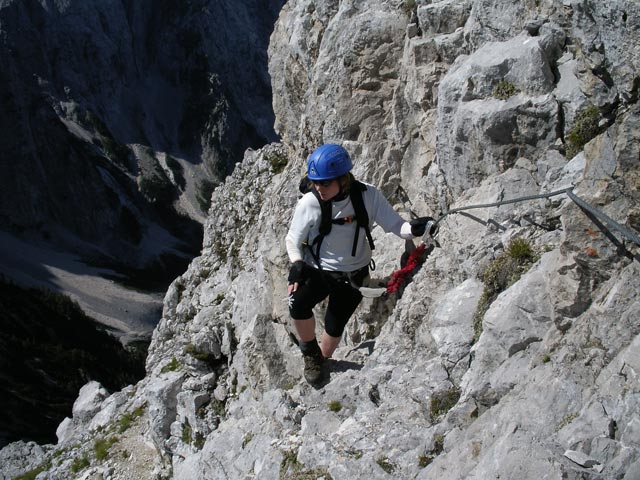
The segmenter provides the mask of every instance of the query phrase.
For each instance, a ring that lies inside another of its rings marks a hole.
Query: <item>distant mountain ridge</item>
[[[197,223],[203,221],[212,187],[230,172],[247,147],[258,147],[275,139],[266,53],[269,35],[283,1],[257,2],[205,1],[181,2],[123,1],[110,0],[78,2],[3,1],[0,7],[0,156],[0,229],[45,240],[108,261],[140,269],[164,257],[190,258],[199,247],[201,230]],[[168,233],[160,240],[154,225]]]

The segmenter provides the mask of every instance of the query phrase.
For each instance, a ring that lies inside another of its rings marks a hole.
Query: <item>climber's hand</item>
[[[420,237],[424,235],[428,231],[429,235],[433,237],[437,232],[438,228],[435,221],[432,217],[421,217],[410,221],[411,228],[411,232],[414,237]]]
[[[288,285],[289,283],[288,292],[290,294],[296,291],[298,286],[304,278],[304,269],[305,265],[302,260],[297,260],[299,261],[294,262],[290,268],[288,279]]]

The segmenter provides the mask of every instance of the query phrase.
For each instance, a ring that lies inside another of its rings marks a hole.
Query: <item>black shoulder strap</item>
[[[375,250],[375,247],[369,226],[369,217],[363,199],[363,192],[367,190],[367,186],[356,180],[352,185],[350,191],[350,198],[353,205],[358,227],[355,232],[354,241],[352,249],[352,256],[355,256],[359,237],[360,228],[364,228],[371,250]]]
[[[332,213],[332,208],[331,201],[323,201],[314,187],[310,189],[318,201],[321,209],[321,222],[319,228],[319,235],[313,239],[311,245],[309,245],[311,253],[319,268],[321,269],[320,258],[320,250],[322,242],[325,236],[329,234],[332,228],[332,221],[331,217]]]
[[[356,180],[350,188],[349,196],[353,206],[357,224],[355,231],[352,249],[352,256],[356,256],[357,247],[359,238],[360,228],[364,228],[371,250],[376,249],[374,244],[369,225],[369,217],[363,199],[363,192],[367,190],[367,186]],[[316,190],[312,187],[311,191],[318,200],[321,210],[321,221],[319,229],[319,235],[312,241],[311,248],[311,252],[320,269],[320,248],[324,237],[331,232],[333,222],[331,217],[332,213],[331,201],[323,201]]]

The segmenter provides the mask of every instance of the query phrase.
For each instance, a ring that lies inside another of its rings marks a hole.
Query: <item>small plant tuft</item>
[[[443,452],[444,448],[444,443],[445,437],[442,435],[437,435],[434,440],[434,444],[433,453],[437,455],[438,455]]]
[[[482,450],[482,443],[478,441],[474,441],[473,443],[472,441],[472,456],[474,460],[478,458],[479,457]]]
[[[131,412],[127,412],[119,419],[118,424],[118,432],[123,433],[130,428],[135,420],[143,415],[146,407],[146,404],[137,408]]]
[[[340,401],[334,400],[330,402],[329,402],[328,406],[329,410],[336,413],[342,410],[342,405]]]
[[[384,457],[381,457],[376,460],[376,462],[386,473],[391,474],[392,474],[395,469],[395,466],[390,462],[388,458]]]
[[[434,439],[434,444],[432,449],[419,457],[418,464],[421,468],[424,468],[433,462],[434,459],[440,454],[441,454],[444,448],[444,435],[437,435]]]
[[[108,438],[99,438],[95,440],[93,448],[96,459],[100,461],[105,460],[108,456],[110,448],[117,442],[117,437],[110,437]]]
[[[187,344],[184,349],[184,353],[189,355],[196,359],[206,362],[209,362],[215,359],[213,355],[207,352],[203,352],[198,350],[196,346],[192,344]]]
[[[322,468],[305,469],[305,465],[301,463],[297,460],[297,452],[293,450],[290,450],[283,452],[283,458],[280,467],[279,480],[316,480],[321,477],[325,480],[332,480],[331,476],[327,470]]]
[[[219,400],[214,398],[210,402],[209,406],[212,412],[216,415],[220,417],[224,417],[226,414],[226,409],[225,402]]]
[[[196,449],[201,450],[204,446],[206,439],[206,437],[200,432],[196,432],[193,439],[193,445]]]
[[[474,328],[474,342],[478,340],[482,332],[483,328],[482,322],[485,314],[490,306],[500,293],[516,282],[530,267],[534,263],[539,259],[539,256],[530,243],[526,239],[518,238],[512,241],[507,247],[505,251],[494,260],[484,271],[480,276],[484,284],[484,289],[478,303],[473,322]]]
[[[492,94],[496,98],[501,100],[505,100],[514,95],[518,93],[516,86],[512,83],[502,78],[494,88]]]
[[[253,440],[254,436],[251,432],[248,432],[243,439],[242,445],[242,449],[243,449]]]
[[[270,164],[274,174],[277,174],[282,172],[288,163],[288,159],[283,153],[276,151],[272,151],[265,154],[265,158]]]
[[[36,477],[45,470],[45,467],[42,465],[35,468],[17,476],[13,477],[13,480],[35,480]]]
[[[534,262],[537,260],[537,256],[531,244],[526,240],[522,238],[516,238],[508,246],[506,251],[508,256],[513,260],[521,264],[532,262]]]
[[[417,5],[416,0],[405,0],[402,5],[403,10],[407,15],[411,15],[414,10],[416,9]]]
[[[180,368],[180,364],[177,359],[174,356],[171,361],[161,369],[161,373],[166,373],[172,371],[176,371]]]
[[[90,466],[90,462],[87,455],[86,454],[82,456],[82,457],[74,459],[71,466],[71,470],[73,473],[77,473],[86,468]]]
[[[182,423],[181,441],[186,444],[189,445],[192,443],[193,439],[193,432],[192,428],[188,422]]]
[[[578,418],[579,414],[577,413],[572,413],[563,418],[563,419],[560,423],[556,428],[555,431],[557,432],[571,423],[577,418]]]
[[[445,414],[452,408],[453,408],[460,398],[460,389],[454,385],[452,388],[443,392],[437,392],[431,397],[430,404],[430,411],[432,418],[438,418]]]
[[[601,129],[599,125],[600,115],[600,111],[598,107],[593,105],[586,108],[577,114],[575,120],[573,127],[569,131],[566,137],[566,156],[569,160],[579,153],[588,142],[594,138],[600,133]]]
[[[357,460],[361,459],[363,456],[363,452],[360,450],[353,449],[350,449],[345,451],[345,453]]]

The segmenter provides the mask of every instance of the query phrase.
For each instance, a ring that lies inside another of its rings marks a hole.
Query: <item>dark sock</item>
[[[321,350],[318,343],[316,338],[308,342],[299,341],[299,347],[303,355],[315,356],[316,355],[321,355]]]

